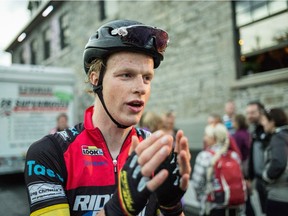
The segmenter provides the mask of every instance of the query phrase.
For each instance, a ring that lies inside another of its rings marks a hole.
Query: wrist
[[[183,212],[182,203],[180,202],[179,201],[176,205],[167,207],[167,206],[160,205],[159,207],[161,212],[164,216],[178,216],[182,214]]]

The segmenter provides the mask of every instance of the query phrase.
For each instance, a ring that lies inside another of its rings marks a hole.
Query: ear
[[[99,73],[98,73],[94,71],[92,71],[89,75],[89,80],[92,85],[97,85],[98,83],[99,77]]]

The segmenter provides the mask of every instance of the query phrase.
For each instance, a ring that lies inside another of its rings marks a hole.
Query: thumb
[[[132,136],[131,146],[130,147],[129,151],[129,155],[134,151],[139,143],[139,140],[137,136]]]

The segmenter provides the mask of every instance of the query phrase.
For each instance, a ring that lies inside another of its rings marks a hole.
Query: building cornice
[[[34,31],[36,27],[49,17],[51,14],[45,17],[42,16],[42,14],[46,9],[48,7],[51,5],[52,5],[54,9],[53,10],[51,13],[55,12],[61,5],[64,1],[47,1],[40,6],[38,12],[34,14],[31,18],[29,22],[20,32],[8,46],[5,50],[6,52],[10,52],[11,53],[22,43],[28,38],[29,38],[30,33]],[[27,34],[26,35],[26,37],[23,41],[19,42],[18,39],[18,37],[23,33]]]

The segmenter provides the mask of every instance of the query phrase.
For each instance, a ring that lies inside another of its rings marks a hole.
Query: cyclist
[[[67,216],[72,215],[92,216],[145,215],[149,216],[162,214],[166,216],[183,215],[182,206],[180,201],[188,186],[188,182],[191,170],[188,141],[181,130],[176,135],[176,147],[172,149],[173,138],[161,131],[150,134],[134,127],[139,121],[150,94],[150,87],[154,72],[163,59],[163,54],[168,42],[168,35],[165,31],[130,20],[116,20],[103,25],[90,38],[84,50],[84,68],[95,95],[94,105],[85,111],[84,122],[64,131],[49,135],[34,143],[29,149],[26,160],[25,175],[31,212],[31,216]]]

